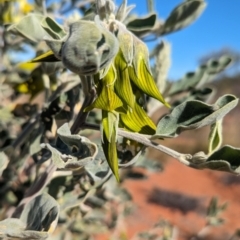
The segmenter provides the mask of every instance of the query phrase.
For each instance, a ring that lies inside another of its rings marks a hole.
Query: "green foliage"
[[[196,129],[207,125],[211,125],[217,121],[221,119],[230,111],[237,106],[238,102],[238,98],[232,95],[224,95],[217,100],[215,104],[212,105],[206,104],[200,101],[194,100],[196,101],[186,101],[179,105],[174,108],[170,114],[165,116],[158,122],[156,134],[151,138],[153,139],[157,138],[172,137],[176,137],[183,131],[192,129]]]
[[[52,197],[47,194],[41,194],[33,199],[27,203],[22,212],[20,218],[10,218],[0,221],[0,237],[8,238],[21,239],[47,239],[50,233],[54,231],[58,221],[59,211],[59,206],[56,201]]]
[[[144,39],[149,36],[158,37],[181,29],[187,26],[200,16],[206,5],[205,0],[191,0],[185,1],[176,7],[165,21],[161,21],[153,10],[153,1],[149,1],[149,14],[144,17],[130,15],[134,6],[127,6],[126,0],[115,10],[115,5],[112,0],[98,0],[93,4],[89,1],[71,1],[70,10],[76,8],[83,14],[69,19],[64,15],[62,25],[58,23],[56,13],[69,12],[64,7],[64,1],[46,7],[43,1],[36,0],[33,4],[25,2],[25,8],[20,8],[22,12],[15,16],[12,13],[16,6],[13,2],[0,0],[0,22],[6,24],[13,23],[7,28],[1,27],[4,44],[0,46],[3,59],[0,63],[0,93],[3,100],[0,104],[0,172],[1,176],[0,203],[7,207],[0,214],[0,237],[10,237],[20,239],[67,239],[88,239],[102,231],[109,232],[119,226],[131,209],[130,205],[131,197],[121,185],[125,179],[134,175],[134,165],[149,171],[158,171],[162,169],[160,164],[147,158],[146,147],[152,147],[169,155],[189,167],[225,171],[235,174],[240,174],[240,149],[228,145],[222,146],[222,118],[238,105],[238,97],[227,94],[218,98],[214,104],[209,103],[215,90],[205,85],[232,63],[232,57],[225,55],[215,59],[211,59],[194,72],[187,73],[182,79],[173,83],[167,82],[167,74],[170,64],[170,45],[165,40],[158,44],[150,55]],[[174,138],[184,131],[200,128],[207,125],[211,126],[208,143],[209,147],[208,154],[200,152],[193,155],[180,153],[154,141],[155,139]],[[161,222],[148,232],[140,234],[138,238],[160,237],[171,240],[173,227],[165,222]],[[24,54],[23,43],[35,50],[35,57],[28,62],[15,65],[9,54],[14,51],[18,54]],[[167,114],[162,116],[156,126],[149,116],[157,106],[166,107]],[[213,220],[224,207],[219,207],[214,199],[209,209],[210,225],[220,222]],[[2,192],[15,196],[9,200],[1,196]],[[12,216],[6,214],[11,207],[15,210]],[[136,176],[141,179],[148,176],[144,173]],[[156,235],[155,230],[161,230],[162,234]],[[150,65],[150,57],[156,62]],[[58,231],[51,235],[56,226]],[[21,194],[16,193],[17,185]]]

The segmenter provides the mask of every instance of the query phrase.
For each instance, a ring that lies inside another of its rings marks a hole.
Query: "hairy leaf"
[[[211,153],[218,149],[221,146],[222,142],[222,120],[219,120],[211,126],[211,131],[209,137],[208,149],[209,153]]]
[[[173,83],[168,94],[171,95],[185,91],[195,87],[199,87],[208,82],[212,80],[214,76],[224,70],[230,65],[232,61],[231,57],[227,55],[223,55],[218,59],[210,59],[207,63],[202,65],[194,72],[190,72],[186,74],[183,78],[178,81]]]
[[[204,103],[200,101],[188,101],[181,104],[174,108],[171,113],[163,117],[158,123],[157,128],[156,135],[152,138],[167,137],[177,137],[181,132],[186,130],[195,129],[208,125],[210,125],[221,119],[238,104],[238,98],[232,95],[224,95],[217,100],[215,104],[211,105]]]
[[[0,237],[6,239],[15,239],[32,240],[37,239],[41,240],[49,238],[48,237],[48,233],[46,232],[35,231],[29,230],[25,230],[26,226],[26,223],[23,222],[19,219],[13,218],[9,218],[2,221],[0,221]]]
[[[42,20],[41,24],[42,26],[48,33],[53,39],[59,39],[59,40],[65,37],[66,35],[66,33],[62,27],[63,26],[61,26],[51,18],[50,17],[46,17]]]
[[[152,29],[155,25],[157,18],[157,17],[156,13],[150,13],[150,14],[143,18],[137,18],[132,20],[127,24],[127,28],[135,34],[137,35],[141,35],[146,33],[152,30]]]
[[[56,227],[58,219],[59,213],[59,206],[55,199],[46,193],[39,195],[33,199],[27,204],[26,205],[21,215],[20,220],[25,223],[26,223],[26,230],[31,230],[48,232],[50,233],[54,231]]]
[[[205,168],[233,173],[238,174],[240,174],[240,150],[239,148],[235,148],[231,146],[227,145],[225,145],[220,149],[214,152],[202,163],[198,164],[198,167],[203,169]]]
[[[42,28],[41,23],[44,18],[44,16],[43,15],[35,14],[32,13],[24,17],[16,24],[11,25],[8,29],[8,31],[12,31],[17,33],[26,38],[32,41],[37,43],[42,40],[43,40],[44,37],[50,37],[50,36],[47,31],[45,31],[43,27]]]
[[[1,176],[3,171],[7,166],[9,162],[9,160],[7,156],[4,152],[0,152],[0,176]]]
[[[55,147],[57,146],[52,146],[49,144],[41,144],[41,146],[46,148],[50,150],[52,153],[52,159],[55,165],[59,168],[61,168],[71,170],[77,170],[82,167],[88,164],[88,162],[93,160],[96,155],[98,150],[96,144],[95,144],[85,137],[83,137],[79,135],[71,135],[67,122],[66,124],[59,128],[57,132],[60,139],[62,140],[63,144],[61,144],[61,148]]]
[[[179,5],[172,11],[170,15],[166,20],[163,26],[161,31],[161,35],[162,35],[179,30],[189,25],[201,15],[206,6],[206,4],[204,0],[190,0],[184,2]]]

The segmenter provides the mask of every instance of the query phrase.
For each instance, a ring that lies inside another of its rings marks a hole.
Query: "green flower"
[[[43,58],[39,57],[32,62],[41,61],[45,58],[51,59],[54,54],[57,60],[61,60],[67,68],[80,75],[92,75],[97,93],[97,96],[93,103],[84,109],[84,111],[90,111],[95,108],[102,110],[101,135],[103,149],[110,168],[119,182],[117,147],[117,131],[119,127],[123,128],[128,131],[144,134],[154,134],[156,130],[156,126],[148,116],[144,108],[146,95],[154,98],[162,102],[165,106],[170,107],[166,102],[158,89],[151,73],[149,62],[149,54],[147,46],[138,38],[129,31],[124,24],[118,21],[125,18],[125,11],[127,11],[126,2],[125,0],[117,12],[117,19],[111,14],[112,8],[108,8],[105,15],[102,6],[100,17],[96,15],[94,22],[81,20],[70,26],[70,33],[63,40],[45,40],[53,52],[52,54],[48,52]]]
[[[141,101],[145,95],[155,98],[168,107],[170,106],[165,101],[157,87],[150,71],[148,50],[146,45],[140,40],[132,34],[120,23],[119,23],[116,37],[118,38],[120,47],[118,53],[113,60],[109,69],[105,76],[101,79],[100,74],[95,75],[94,79],[97,90],[98,96],[94,102],[84,110],[87,111],[97,108],[102,110],[102,143],[105,155],[110,166],[117,180],[119,180],[118,168],[117,145],[117,128],[121,126],[122,127],[129,131],[136,132],[143,134],[155,134],[156,127],[143,108]]]

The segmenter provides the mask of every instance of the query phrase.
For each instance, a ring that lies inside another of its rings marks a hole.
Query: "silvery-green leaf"
[[[186,1],[177,6],[170,14],[168,18],[166,20],[163,26],[161,31],[161,35],[162,35],[179,30],[189,25],[201,15],[206,6],[206,2],[203,0],[189,0],[191,1]]]
[[[58,168],[72,170],[77,170],[82,167],[84,166],[94,159],[96,155],[98,150],[96,144],[95,144],[85,137],[83,137],[79,135],[71,135],[70,130],[67,123],[66,124],[59,128],[57,132],[58,136],[62,140],[64,144],[61,148],[57,148],[56,146],[52,146],[49,144],[41,144],[41,147],[46,148],[50,150],[52,154],[52,159],[54,163]]]
[[[26,230],[26,223],[23,222],[19,219],[13,218],[9,218],[2,221],[0,221],[0,237],[7,240],[14,239],[19,240],[17,239],[28,240],[35,240],[33,239],[40,240],[46,239],[48,238],[48,234],[47,232],[43,232],[37,231]]]
[[[165,41],[161,41],[161,43],[156,46],[155,54],[156,64],[154,68],[155,68],[156,76],[156,81],[158,89],[162,92],[166,89],[165,88],[167,78],[167,74],[171,64],[171,47],[169,43]]]
[[[195,86],[200,82],[204,75],[206,71],[206,67],[200,67],[194,72],[188,72],[183,78],[178,81],[174,82],[171,87],[169,92],[168,93],[170,96],[187,90]]]
[[[216,90],[211,88],[205,87],[207,88],[198,89],[194,89],[189,92],[188,95],[182,98],[178,99],[172,103],[172,106],[173,108],[182,103],[186,101],[194,100],[198,100],[201,101],[206,102],[206,103],[211,101],[212,97],[215,95],[216,91]]]
[[[123,22],[123,20],[124,20],[126,16],[125,17],[126,13],[127,5],[127,0],[123,0],[117,11],[116,16],[115,16],[117,20],[120,20],[118,21]]]
[[[26,204],[20,218],[21,221],[26,224],[26,230],[31,230],[52,233],[55,229],[57,224],[59,213],[59,206],[55,199],[46,193],[39,195]]]
[[[208,152],[211,153],[215,151],[221,146],[222,142],[222,120],[220,120],[213,124],[212,123],[211,130],[210,135],[209,135]]]
[[[151,13],[146,16],[147,17],[142,18],[138,18],[134,19],[129,22],[128,21],[127,27],[128,29],[138,36],[146,33],[152,30],[155,25],[157,18],[157,17],[156,13]]]
[[[186,74],[183,78],[178,81],[173,83],[168,94],[173,95],[190,89],[194,87],[200,88],[198,87],[200,87],[204,84],[212,80],[215,75],[224,70],[230,65],[232,61],[231,57],[227,55],[223,55],[218,59],[210,59],[207,63],[202,65],[194,72],[190,72]]]
[[[41,23],[42,26],[48,33],[53,39],[57,39],[59,40],[65,37],[66,36],[66,32],[64,30],[62,26],[61,26],[51,18],[47,16],[46,18],[45,16]]]
[[[123,0],[117,11],[115,18],[119,21],[121,22],[125,22],[124,21],[132,9],[135,8],[135,5],[133,5],[127,6],[127,0]]]
[[[42,40],[43,40],[44,37],[50,37],[50,35],[44,29],[41,25],[42,20],[45,18],[43,15],[37,14],[33,14],[33,13],[24,17],[16,24],[11,25],[8,29],[8,31],[12,31],[17,33],[26,38],[32,41],[37,43]]]
[[[222,71],[228,67],[232,62],[233,61],[232,57],[227,55],[224,55],[222,56],[218,59],[211,59],[207,62],[206,67],[207,65],[207,73],[213,75],[211,74],[216,74]]]
[[[30,147],[29,152],[30,150],[30,155],[34,155],[35,154],[41,150],[41,145],[40,147],[41,141],[41,140],[43,132],[43,127],[42,126],[38,127],[39,128],[33,130],[32,134],[30,136]]]
[[[85,166],[85,170],[86,170],[93,180],[95,184],[97,184],[106,178],[109,174],[110,169],[105,157],[101,146],[98,146],[99,150],[97,155],[95,159],[89,164]]]
[[[237,106],[239,99],[232,95],[225,95],[221,97],[212,105],[207,104],[197,100],[193,101],[188,101],[181,104],[174,108],[171,113],[163,117],[158,123],[157,128],[156,135],[153,136],[153,138],[166,137],[177,137],[181,132],[186,130],[195,129],[208,125],[210,125],[221,119],[230,111]]]
[[[8,157],[4,152],[0,152],[0,175],[1,177],[2,173],[7,166],[9,162],[9,158]]]
[[[240,149],[227,145],[225,145],[220,149],[214,152],[202,163],[198,164],[198,167],[203,169],[207,168],[208,169],[223,171],[232,173],[236,174],[240,174]]]

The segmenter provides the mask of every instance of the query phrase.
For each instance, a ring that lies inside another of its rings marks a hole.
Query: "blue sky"
[[[172,65],[169,74],[169,78],[177,80],[188,71],[192,71],[196,69],[198,65],[198,60],[203,56],[207,54],[227,47],[240,52],[240,0],[206,0],[207,6],[202,15],[191,25],[180,31],[164,36],[164,39],[171,43],[172,49]],[[155,0],[155,5],[158,16],[162,19],[166,19],[169,14],[174,7],[184,0]],[[137,4],[136,8],[132,11],[142,16],[147,13],[147,7],[146,0],[128,0],[128,4]],[[118,4],[122,1],[119,0],[115,0]]]

